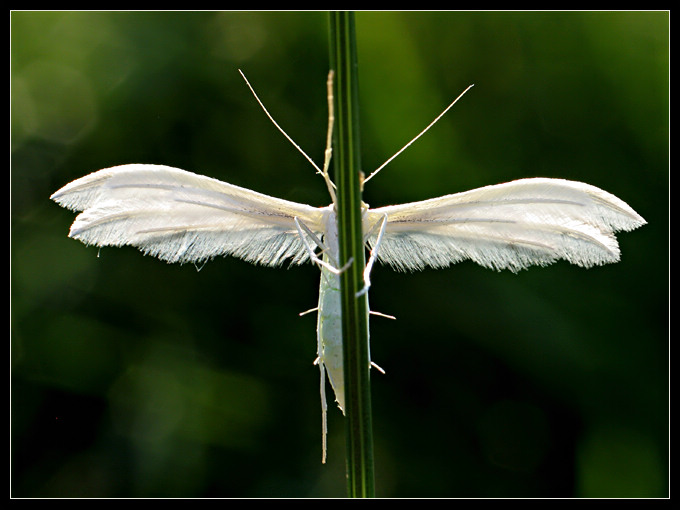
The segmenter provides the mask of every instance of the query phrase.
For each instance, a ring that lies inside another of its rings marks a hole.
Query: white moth
[[[331,73],[328,80],[329,120],[324,166],[320,169],[273,120],[246,79],[246,82],[269,118],[325,179],[333,203],[320,208],[279,199],[180,169],[160,165],[128,164],[100,170],[69,183],[51,196],[59,205],[80,212],[72,225],[68,236],[98,247],[130,245],[169,263],[202,262],[219,255],[231,255],[259,265],[278,266],[286,262],[299,265],[310,259],[321,268],[319,300],[317,329],[317,363],[321,374],[322,424],[322,462],[326,460],[326,414],[325,375],[327,371],[339,408],[344,410],[344,390],[340,295],[339,262],[335,188],[328,174],[331,152],[332,115]],[[356,296],[367,295],[370,271],[376,259],[404,271],[444,267],[468,259],[490,269],[518,271],[533,265],[547,265],[559,259],[584,267],[617,262],[621,256],[614,232],[632,230],[646,223],[629,205],[611,194],[588,184],[558,179],[528,178],[413,203],[370,209],[366,204],[363,209],[364,240],[371,253],[364,272],[365,288]],[[431,127],[462,96],[464,92],[426,128],[363,182],[368,180]]]

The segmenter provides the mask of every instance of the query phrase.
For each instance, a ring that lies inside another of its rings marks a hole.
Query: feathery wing
[[[523,179],[423,201],[368,210],[367,220],[369,228],[387,214],[387,222],[383,238],[378,249],[378,259],[400,270],[420,270],[427,266],[439,268],[467,259],[496,270],[507,269],[515,272],[533,265],[546,265],[560,259],[585,267],[619,261],[620,254],[614,231],[635,229],[647,222],[624,202],[613,195],[588,184],[558,179],[532,178]],[[377,238],[374,234],[368,241],[372,247]]]
[[[143,164],[128,164],[101,170],[71,182],[53,194],[51,198],[64,207],[83,212],[77,216],[68,235],[85,243],[100,246],[115,246],[130,245],[168,262],[184,262],[201,261],[217,256],[229,254],[254,263],[273,266],[278,265],[289,259],[297,265],[309,258],[294,223],[295,217],[308,226],[312,232],[321,233],[323,229],[323,217],[329,208],[318,208],[275,198],[200,175],[167,166]]]

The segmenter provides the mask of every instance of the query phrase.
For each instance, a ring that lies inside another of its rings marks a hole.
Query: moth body
[[[340,275],[334,273],[322,265],[319,290],[317,332],[318,352],[318,362],[321,371],[326,371],[335,395],[338,406],[344,412],[344,381],[341,302]],[[326,231],[323,238],[324,247],[323,260],[334,267],[338,267],[339,251],[337,234],[336,215],[332,210],[326,221]],[[322,397],[325,401],[324,390],[322,386]]]

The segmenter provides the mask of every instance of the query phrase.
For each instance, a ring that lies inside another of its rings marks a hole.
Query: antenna
[[[257,101],[269,119],[275,126],[286,138],[312,165],[316,169],[317,173],[322,175],[327,185],[328,190],[334,204],[336,203],[335,186],[331,180],[328,171],[332,153],[331,145],[332,139],[332,132],[334,119],[333,108],[333,97],[332,92],[333,78],[334,72],[330,70],[327,81],[327,93],[329,116],[328,123],[326,149],[325,148],[323,170],[318,167],[314,162],[293,140],[277,123],[268,111],[253,89],[243,72],[239,68],[239,72]]]
[[[253,88],[242,71],[239,68],[239,72],[243,78],[257,101],[267,116],[274,125],[299,152],[306,158],[319,173],[323,173],[322,171],[314,162],[293,140],[278,124],[271,115],[257,95]]]
[[[370,180],[374,176],[401,153],[412,144],[426,132],[462,97],[474,84],[471,84],[440,114],[424,129],[416,136],[409,142],[373,172],[367,177],[363,181],[364,184]]]

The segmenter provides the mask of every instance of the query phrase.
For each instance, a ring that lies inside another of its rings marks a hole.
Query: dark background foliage
[[[168,265],[130,248],[89,248],[66,237],[74,215],[47,199],[61,185],[103,167],[133,162],[171,165],[289,200],[324,206],[330,201],[322,181],[265,117],[236,70],[242,68],[275,118],[316,161],[322,161],[326,125],[327,15],[319,12],[12,12],[11,17],[11,492],[13,496],[144,496],[229,497],[344,496],[344,429],[340,413],[330,409],[329,465],[320,464],[320,411],[314,316],[297,314],[316,305],[319,274],[315,267],[265,268],[224,257],[202,267]],[[619,235],[623,259],[617,264],[586,270],[563,263],[513,274],[493,272],[465,262],[445,270],[400,275],[381,265],[374,269],[371,307],[398,317],[397,321],[372,318],[372,356],[388,373],[372,375],[378,496],[392,497],[477,497],[664,496],[668,494],[669,16],[668,12],[406,12],[357,14],[364,169],[370,172],[413,137],[471,82],[476,86],[427,134],[367,185],[365,200],[374,206],[418,200],[524,177],[545,176],[589,182],[621,197],[650,222],[640,230]]]

